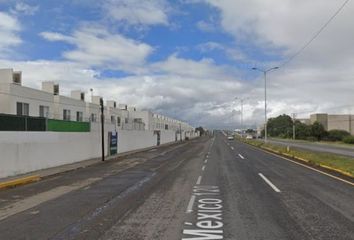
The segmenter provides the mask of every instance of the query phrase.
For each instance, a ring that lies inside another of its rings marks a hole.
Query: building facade
[[[66,96],[60,95],[60,85],[50,81],[43,82],[41,90],[30,88],[22,85],[22,73],[11,69],[0,69],[0,113],[25,116],[41,117],[60,120],[82,122],[99,122],[101,114],[100,106],[101,96],[91,96],[91,102],[86,101],[86,97],[84,92],[79,90],[72,91],[70,96]],[[115,125],[116,130],[147,130],[160,131],[169,130],[178,133],[182,132],[186,136],[196,133],[194,128],[187,123],[164,116],[160,114],[156,114],[150,111],[139,110],[125,104],[118,104],[115,100],[110,100],[105,103],[104,110],[105,122],[110,123]]]

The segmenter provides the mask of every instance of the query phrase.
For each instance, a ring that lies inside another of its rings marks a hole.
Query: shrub
[[[317,141],[317,138],[316,138],[312,136],[308,136],[310,137],[306,137],[307,142],[308,141],[312,141],[313,142]]]
[[[354,136],[346,136],[348,137],[344,137],[343,142],[349,144],[354,144]]]
[[[341,141],[346,137],[350,136],[350,133],[344,130],[330,130],[328,133],[328,137],[327,135],[328,140],[333,141]]]

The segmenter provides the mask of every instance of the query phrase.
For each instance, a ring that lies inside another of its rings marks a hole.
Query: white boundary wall
[[[101,155],[101,148],[100,123],[93,123],[91,127],[91,132],[87,133],[73,133],[51,132],[0,132],[0,178],[31,172],[37,170],[43,169],[100,157]],[[136,150],[144,148],[157,146],[157,135],[152,131],[118,130],[118,153]],[[175,131],[161,131],[160,144],[175,142]],[[114,125],[105,124],[105,149],[108,154],[108,149],[107,145],[108,139],[108,131],[114,131]]]

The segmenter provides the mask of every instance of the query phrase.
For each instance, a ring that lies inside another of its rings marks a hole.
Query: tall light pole
[[[243,105],[244,101],[248,99],[249,98],[245,98],[235,97],[235,100],[240,100],[241,106],[241,137],[243,134],[243,130],[242,132],[243,128]]]
[[[264,77],[264,89],[265,107],[265,115],[264,113],[265,121],[264,127],[265,131],[265,142],[267,142],[267,73],[273,70],[276,70],[280,68],[278,67],[273,67],[265,70],[254,67],[252,70],[255,70],[263,73]]]

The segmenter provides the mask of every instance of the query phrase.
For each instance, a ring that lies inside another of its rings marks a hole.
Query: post
[[[241,135],[243,138],[243,101],[245,100],[241,99],[240,102],[241,100]]]
[[[267,80],[266,76],[267,72],[265,70],[264,72],[264,85],[265,101],[265,125],[264,123],[265,131],[265,142],[267,142]]]
[[[296,114],[295,113],[291,114],[293,115],[293,140],[297,139],[296,138],[296,133],[295,124],[295,120]]]
[[[105,161],[105,156],[104,139],[104,107],[103,100],[104,99],[100,98],[100,102],[101,118],[101,139],[102,155],[102,161]]]
[[[181,127],[181,123],[179,123],[180,137],[180,141],[182,141],[182,134]]]

